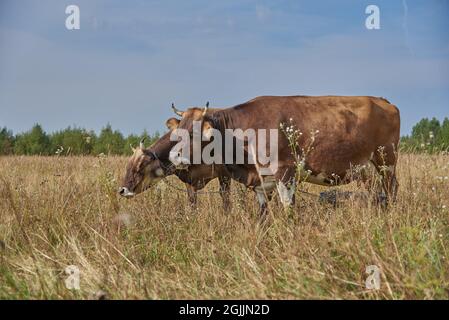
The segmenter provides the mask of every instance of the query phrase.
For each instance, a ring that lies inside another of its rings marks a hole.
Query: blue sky
[[[403,135],[409,133],[413,124],[423,117],[436,117],[441,119],[449,114],[449,0],[417,0],[265,1],[246,0],[240,1],[186,1],[24,0],[18,1],[0,0],[0,127],[6,126],[16,132],[29,129],[37,121],[49,132],[74,125],[99,131],[107,122],[124,133],[164,130],[163,122],[172,115],[169,107],[173,101],[180,108],[204,104],[208,100],[212,106],[231,106],[261,95],[370,95],[386,97],[401,109]],[[79,5],[81,13],[81,29],[69,31],[65,27],[65,7],[71,4]],[[365,29],[365,7],[370,4],[379,5],[381,30]]]

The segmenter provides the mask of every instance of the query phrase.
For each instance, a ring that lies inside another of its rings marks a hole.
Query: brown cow
[[[179,124],[180,120],[175,118],[171,118],[166,121],[166,126],[170,131],[164,135],[150,147],[145,149],[142,141],[139,147],[133,150],[133,155],[128,162],[124,179],[123,184],[119,191],[119,194],[126,197],[132,197],[142,192],[161,180],[161,178],[174,174],[185,184],[189,200],[193,208],[197,206],[197,191],[203,189],[212,179],[219,178],[220,194],[222,198],[224,210],[229,210],[230,206],[229,193],[231,180],[223,166],[214,164],[208,165],[202,164],[186,167],[188,168],[175,168],[169,159],[170,134]],[[221,109],[211,109],[210,112],[213,112]],[[176,114],[178,111],[172,106]]]
[[[241,164],[235,163],[225,163],[225,172],[234,179],[255,190],[261,209],[265,213],[266,205],[274,190],[278,191],[282,202],[288,206],[294,202],[295,179],[299,168],[301,178],[311,183],[329,186],[343,184],[357,179],[366,180],[367,176],[363,174],[355,177],[353,168],[365,168],[371,164],[382,177],[382,187],[390,200],[395,200],[398,187],[395,171],[397,161],[396,152],[399,139],[400,123],[399,110],[385,99],[365,96],[323,96],[319,97],[299,96],[262,96],[231,108],[209,113],[206,108],[191,108],[178,114],[183,116],[176,128],[186,130],[192,134],[193,121],[201,121],[203,135],[207,137],[213,129],[218,130],[224,136],[227,129],[255,130],[266,129],[279,129],[282,124],[291,126],[300,131],[293,142],[298,150],[301,161],[292,152],[292,142],[283,134],[279,134],[277,143],[278,147],[278,169],[270,176],[261,176],[259,165],[246,162]],[[140,179],[144,181],[139,188],[145,189],[164,176],[165,168],[169,162],[169,154],[177,141],[167,141],[158,145],[158,156],[150,157],[143,165],[134,167],[140,168]],[[125,187],[134,185],[126,179]],[[251,153],[246,145],[245,153]],[[151,174],[159,170],[160,175]]]
[[[287,206],[294,202],[295,177],[299,167],[301,177],[311,183],[330,186],[348,183],[353,180],[366,180],[365,169],[372,165],[382,177],[382,187],[389,200],[395,200],[398,187],[395,172],[397,160],[397,149],[400,131],[400,121],[399,110],[385,99],[365,96],[322,96],[318,97],[304,96],[262,96],[236,106],[209,114],[206,109],[192,108],[182,113],[182,119],[177,128],[193,131],[193,120],[201,121],[203,136],[209,136],[212,129],[218,130],[224,137],[226,129],[256,130],[265,129],[278,129],[283,124],[289,125],[300,131],[294,142],[303,162],[298,166],[298,158],[293,155],[291,143],[284,134],[280,134],[278,140],[278,170],[271,176],[261,177],[258,166],[250,163],[237,164],[233,163],[224,165],[232,178],[255,190],[263,213],[267,202],[276,188],[279,193],[281,201]],[[354,175],[354,167],[363,172],[359,175]],[[246,153],[250,152],[246,146]],[[222,155],[224,163],[224,151]]]

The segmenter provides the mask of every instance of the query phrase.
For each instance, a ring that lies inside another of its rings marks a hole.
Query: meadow
[[[400,185],[398,201],[386,210],[357,200],[344,201],[335,208],[298,193],[296,207],[285,211],[276,200],[270,204],[269,219],[261,224],[257,215],[258,205],[252,192],[232,183],[232,211],[223,212],[220,195],[213,193],[199,196],[199,205],[196,211],[189,207],[186,194],[178,189],[184,187],[175,176],[133,199],[122,199],[116,194],[128,157],[109,156],[93,157],[0,156],[0,299],[9,299],[260,299],[449,299],[449,155],[407,154],[399,154],[398,178]],[[375,265],[380,269],[380,288],[374,291],[366,288],[366,266]],[[80,290],[69,290],[64,283],[68,276],[65,270],[70,264],[79,268]],[[305,184],[300,187],[312,193],[318,193],[326,188]],[[354,183],[338,190],[359,190]],[[213,182],[206,190],[217,190],[217,183]]]

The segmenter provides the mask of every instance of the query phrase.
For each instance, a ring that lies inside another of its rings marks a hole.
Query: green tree
[[[114,154],[118,155],[123,153],[125,140],[122,134],[117,130],[113,130],[110,124],[108,124],[101,130],[100,134],[96,140],[93,149],[93,153],[96,154],[104,153],[105,154]]]
[[[153,144],[159,137],[159,133],[157,132],[152,136],[146,131],[148,130],[144,130],[144,132],[140,135],[130,134],[125,140],[123,152],[122,154],[124,155],[128,155],[132,152],[130,146],[135,147],[139,146],[140,142],[144,137],[145,139],[144,145],[147,147]]]
[[[152,144],[157,141],[160,137],[160,135],[159,131],[154,132],[156,133],[151,137],[151,144]]]
[[[428,118],[424,118],[415,125],[412,129],[412,138],[417,141],[423,142],[427,142],[438,134],[440,130],[440,123],[436,118],[432,118],[430,121]]]
[[[140,136],[133,134],[129,134],[125,140],[124,145],[122,152],[123,155],[130,155],[132,152],[131,146],[133,148],[135,148],[138,146],[141,139]]]
[[[445,117],[445,118],[442,123],[441,128],[439,132],[438,139],[437,143],[441,146],[441,148],[445,150],[449,150],[449,118]]]
[[[449,150],[449,119],[446,117],[441,124],[436,118],[429,119],[425,118],[419,121],[412,129],[412,134],[409,136],[405,136],[401,138],[401,150],[408,152],[438,152],[446,150]]]
[[[158,132],[151,136],[146,130],[141,135],[132,134],[128,135],[125,139],[120,131],[112,129],[111,125],[107,124],[101,131],[99,136],[97,137],[94,131],[88,131],[82,128],[74,127],[68,127],[48,135],[39,124],[35,124],[29,131],[14,136],[12,132],[6,128],[0,128],[0,155],[5,154],[30,155],[86,155],[93,154],[97,155],[101,153],[119,155],[130,155],[130,145],[137,147],[142,139],[145,138],[145,146],[149,146],[155,142],[160,136]]]
[[[48,155],[50,152],[50,141],[48,136],[39,124],[35,124],[31,130],[27,132],[17,135],[15,140],[14,147],[14,154],[33,155]]]
[[[12,132],[5,127],[0,130],[0,155],[8,155],[13,153],[14,141],[14,137]]]
[[[63,130],[55,132],[50,135],[51,147],[51,152],[54,153],[62,154],[83,155],[87,155],[92,153],[93,148],[96,137],[93,131],[88,132],[85,129],[69,127]]]

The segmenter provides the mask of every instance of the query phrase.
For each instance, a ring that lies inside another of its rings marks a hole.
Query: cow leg
[[[391,202],[395,202],[397,197],[397,193],[399,185],[396,178],[395,166],[389,166],[382,170],[382,185],[385,193],[387,197],[387,201]]]
[[[258,186],[254,188],[259,205],[259,213],[258,211],[259,216],[263,219],[266,217],[268,208],[268,202],[272,199],[272,195],[274,188],[271,184],[269,185],[265,183],[264,185]]]
[[[393,203],[396,202],[397,192],[399,185],[396,178],[395,170],[395,166],[381,166],[377,168],[380,176],[381,177],[380,188],[377,188],[384,192],[375,194],[375,199],[378,204],[385,208],[387,207],[389,203]]]
[[[387,203],[396,201],[397,194],[399,185],[396,176],[396,156],[395,151],[392,144],[392,146],[379,149],[376,153],[372,160],[372,161],[381,177],[382,183],[382,188],[387,198]]]
[[[197,205],[197,191],[195,187],[191,185],[186,183],[186,187],[189,201],[192,209],[196,209]]]
[[[378,170],[372,162],[368,162],[365,168],[360,172],[360,176],[356,180],[357,186],[366,190],[369,195],[378,195],[382,190],[382,186],[379,180],[378,174]],[[348,183],[350,182],[352,181],[348,181]]]
[[[295,199],[296,184],[295,179],[295,168],[285,168],[283,169],[278,169],[279,174],[276,178],[277,182],[276,185],[280,200],[284,207],[284,208],[288,208],[295,204]]]
[[[284,182],[280,181],[279,181],[277,185],[277,189],[280,199],[281,203],[283,204],[284,208],[288,208],[293,205],[294,205],[295,201],[295,195],[296,187],[294,179],[291,183],[285,184]]]
[[[229,195],[231,181],[230,178],[226,177],[219,177],[220,191],[220,195],[222,199],[223,204],[223,208],[225,212],[229,212],[231,210],[230,193]]]

